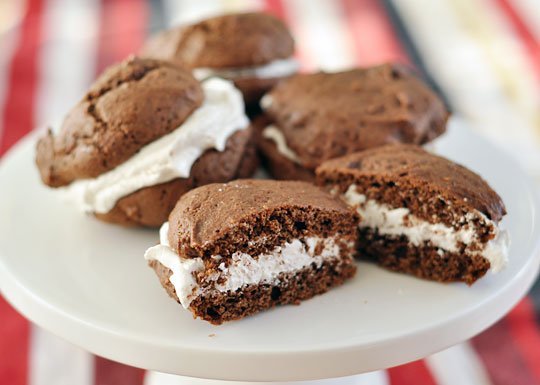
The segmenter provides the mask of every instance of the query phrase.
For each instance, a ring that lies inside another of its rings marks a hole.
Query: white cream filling
[[[170,248],[167,235],[169,226],[167,222],[160,228],[160,244],[148,249],[144,256],[147,261],[155,260],[171,270],[170,282],[174,287],[178,298],[183,307],[187,309],[194,299],[208,290],[216,290],[220,292],[234,291],[247,285],[265,283],[275,284],[279,282],[279,274],[298,271],[314,263],[319,268],[324,261],[339,257],[340,249],[334,238],[309,237],[303,241],[296,239],[277,247],[269,253],[259,255],[255,258],[248,254],[240,252],[233,253],[228,267],[222,262],[218,267],[219,271],[211,274],[206,279],[214,285],[200,287],[193,276],[193,272],[204,271],[204,264],[201,258],[182,258]],[[320,241],[323,245],[322,251],[315,255],[315,248]],[[218,260],[222,257],[217,255],[210,257]]]
[[[274,125],[270,125],[264,128],[262,133],[263,137],[271,140],[275,143],[278,153],[297,164],[302,164],[298,156],[288,145],[284,136],[282,132],[279,128]],[[266,96],[262,98],[260,104],[263,109],[267,109],[270,105],[272,101],[270,96],[266,94]],[[436,147],[434,142],[430,142],[423,145],[422,147],[428,151],[436,154]]]
[[[171,283],[175,288],[176,294],[181,303],[184,308],[188,308],[192,300],[198,296],[198,285],[192,273],[204,270],[204,264],[201,258],[182,258],[170,248],[168,240],[168,233],[169,225],[167,221],[160,229],[160,244],[150,248],[145,252],[144,257],[147,261],[155,260],[171,270],[172,274],[169,279]]]
[[[297,164],[301,164],[299,156],[288,145],[286,139],[281,130],[277,126],[273,125],[269,125],[263,129],[262,136],[274,142],[276,146],[278,153],[288,159]],[[266,94],[260,101],[260,105],[263,110],[266,110],[270,108],[273,102],[273,100],[270,94]]]
[[[273,78],[279,78],[293,75],[299,70],[299,64],[292,56],[291,58],[275,60],[263,65],[247,67],[225,68],[208,68],[204,67],[196,68],[193,71],[194,78],[201,80],[216,76],[227,79],[252,78],[266,79]]]
[[[509,245],[509,237],[507,231],[499,229],[496,223],[490,220],[483,214],[477,211],[467,215],[464,219],[465,224],[459,231],[442,223],[434,224],[430,223],[411,214],[408,208],[392,208],[385,204],[381,204],[374,200],[366,199],[366,196],[358,192],[356,184],[351,184],[342,199],[357,210],[361,217],[360,228],[366,227],[377,229],[379,234],[396,237],[401,236],[406,236],[411,244],[418,246],[428,241],[434,246],[449,252],[458,252],[460,244],[481,246],[481,250],[471,250],[472,253],[480,254],[490,262],[492,272],[498,272],[506,265]],[[473,221],[476,216],[488,225],[492,225],[495,230],[495,237],[484,245],[478,240]]]
[[[269,125],[263,130],[262,135],[263,137],[271,140],[275,143],[277,150],[281,155],[294,162],[300,165],[300,160],[297,154],[291,149],[287,146],[286,140],[282,132],[274,125]]]
[[[197,109],[174,131],[143,147],[139,152],[117,167],[92,179],[78,180],[63,189],[68,199],[73,201],[85,212],[105,213],[111,210],[119,199],[142,188],[170,181],[176,178],[187,178],[195,161],[208,149],[224,150],[228,138],[237,131],[247,128],[250,122],[245,114],[242,95],[230,81],[212,77],[202,83],[205,98],[201,106]]]
[[[261,98],[260,102],[260,106],[262,110],[266,110],[270,108],[273,102],[273,99],[269,92]]]

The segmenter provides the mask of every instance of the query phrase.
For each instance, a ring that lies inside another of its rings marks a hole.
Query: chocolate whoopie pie
[[[180,196],[194,187],[209,183],[226,181],[252,175],[257,165],[252,131],[245,113],[241,94],[230,82],[220,79],[212,79],[199,83],[188,71],[169,62],[149,59],[131,58],[106,70],[90,88],[87,94],[68,114],[58,132],[49,131],[37,143],[36,160],[43,182],[52,187],[59,187],[84,210],[103,220],[125,225],[159,226],[164,222]]]
[[[281,79],[297,72],[298,64],[293,58],[294,48],[294,40],[284,23],[273,16],[263,13],[239,13],[214,17],[189,25],[181,26],[162,32],[147,42],[141,52],[141,56],[172,61],[193,69],[196,78],[203,79],[213,76],[225,78],[233,81],[242,92],[247,105],[256,105],[261,96]]]
[[[443,282],[460,281],[472,284],[490,269],[495,273],[503,268],[507,261],[509,238],[507,232],[499,227],[499,223],[506,213],[505,207],[501,199],[481,177],[471,171],[444,158],[431,154],[417,145],[389,145],[352,154],[325,162],[317,170],[317,182],[357,210],[360,216],[359,229],[359,250],[361,255],[373,258],[383,266],[396,271],[408,273],[424,278]]]
[[[391,143],[425,144],[445,132],[448,113],[442,101],[420,80],[404,67],[391,64],[385,64],[376,67],[333,73],[319,73],[294,76],[281,82],[260,101],[265,115],[256,121],[259,147],[271,174],[278,179],[314,180],[314,170],[324,161],[350,153]]]
[[[276,305],[298,303],[339,285],[355,274],[356,268],[354,260],[358,216],[347,205],[321,189],[305,182],[261,180],[238,180],[223,184],[212,184],[197,188],[182,196],[160,231],[160,244],[147,250],[145,257],[158,276],[169,295],[195,316],[215,324],[244,317]]]

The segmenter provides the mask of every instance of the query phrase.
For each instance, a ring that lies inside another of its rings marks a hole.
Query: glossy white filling
[[[202,258],[182,258],[170,247],[167,236],[169,224],[165,223],[160,230],[160,244],[148,249],[145,254],[145,260],[156,260],[172,271],[170,280],[183,307],[187,309],[192,301],[209,290],[216,290],[220,292],[235,291],[247,285],[265,283],[275,284],[279,282],[279,274],[298,271],[312,264],[320,267],[324,261],[340,257],[340,249],[334,238],[326,238],[310,237],[303,240],[295,239],[280,246],[268,253],[259,255],[254,258],[249,254],[238,252],[233,253],[227,266],[223,262],[218,266],[218,270],[204,279],[212,285],[200,287],[192,274],[204,270],[204,264]],[[323,246],[316,255],[315,251],[317,246],[321,241]],[[221,256],[217,255],[210,258],[220,260]]]
[[[249,121],[245,114],[242,95],[230,81],[217,78],[213,78],[202,83],[205,98],[201,106],[190,114],[184,123],[172,132],[150,143],[129,159],[117,167],[92,179],[78,180],[63,189],[68,199],[75,202],[83,212],[105,213],[111,210],[119,199],[142,188],[170,181],[177,178],[189,178],[192,165],[208,149],[224,150],[229,137],[238,131],[248,127]]]
[[[461,243],[470,246],[474,245],[480,249],[473,248],[470,252],[474,254],[480,254],[489,261],[492,272],[498,272],[506,265],[509,245],[509,237],[507,231],[499,229],[496,223],[490,220],[483,214],[477,211],[468,214],[464,219],[464,225],[457,230],[442,223],[432,224],[411,214],[408,208],[394,208],[370,199],[366,199],[366,196],[358,192],[356,184],[352,184],[342,197],[349,205],[355,208],[361,217],[360,228],[366,227],[376,229],[379,234],[393,237],[406,236],[411,244],[419,246],[426,242],[430,242],[434,246],[449,252],[459,252]],[[478,218],[487,225],[493,225],[495,237],[486,243],[479,241],[473,219]]]
[[[297,164],[301,164],[301,161],[297,154],[288,146],[286,139],[282,132],[277,126],[273,125],[269,125],[264,128],[262,133],[263,137],[268,139],[274,142],[276,146],[278,153],[288,159]],[[267,95],[262,98],[260,103],[262,108],[265,109],[269,108],[272,102],[270,95]],[[434,142],[430,142],[423,145],[422,147],[428,151],[436,154],[436,146]]]
[[[293,75],[299,70],[299,64],[292,56],[291,58],[275,60],[264,65],[247,67],[225,68],[194,68],[193,73],[194,77],[200,80],[203,80],[214,76],[232,80],[242,78],[257,78],[262,79],[279,78]]]
[[[297,154],[291,149],[287,146],[286,140],[282,132],[274,125],[269,125],[263,130],[262,135],[264,138],[272,140],[275,144],[278,152],[283,156],[292,161],[300,165],[300,160]]]

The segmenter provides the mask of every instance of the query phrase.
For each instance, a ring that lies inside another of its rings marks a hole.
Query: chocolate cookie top
[[[288,58],[294,53],[294,41],[287,28],[282,21],[268,14],[262,13],[231,14],[210,18],[197,23],[168,30],[157,35],[144,46],[141,52],[142,56],[175,61],[191,68],[202,67],[214,68],[258,66],[275,60]]]
[[[169,216],[169,232],[168,236],[171,247],[181,255],[192,256],[226,255],[232,251],[254,252],[262,246],[256,242],[262,238],[265,245],[279,245],[281,240],[308,234],[317,234],[327,236],[329,232],[340,231],[344,234],[349,234],[355,228],[356,214],[342,202],[321,189],[309,183],[295,181],[249,180],[235,180],[225,184],[209,184],[191,191],[181,197],[176,206]]]
[[[397,144],[384,146],[352,154],[325,162],[317,170],[317,184],[326,185],[338,184],[343,193],[351,183],[358,184],[367,191],[374,185],[379,190],[382,186],[389,191],[388,196],[392,197],[392,191],[396,192],[393,196],[399,196],[403,199],[408,200],[401,192],[411,195],[413,199],[426,201],[436,199],[441,211],[461,209],[463,213],[469,212],[473,209],[478,210],[492,220],[498,222],[507,213],[502,200],[494,190],[480,176],[464,167],[442,157],[434,155],[415,145]],[[403,206],[400,201],[397,207]]]
[[[304,167],[313,169],[323,161],[350,153],[390,143],[400,142],[420,144],[430,141],[444,132],[448,113],[442,101],[421,81],[402,66],[385,64],[380,66],[337,73],[320,73],[295,76],[278,84],[261,102],[266,114],[277,128],[281,130],[288,146],[298,157]]]
[[[92,178],[112,169],[131,157],[144,146],[179,127],[193,111],[201,105],[204,95],[199,83],[185,70],[167,62],[148,59],[132,58],[108,68],[95,82],[84,97],[67,115],[59,132],[55,134],[50,130],[37,144],[36,162],[44,183],[56,187],[68,184],[77,179]]]

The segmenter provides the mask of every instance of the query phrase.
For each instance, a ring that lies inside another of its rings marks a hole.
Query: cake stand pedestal
[[[33,164],[35,137],[31,136],[19,143],[0,163],[0,291],[15,308],[36,324],[93,353],[127,364],[155,371],[192,377],[236,381],[311,381],[328,378],[327,384],[358,384],[370,377],[337,378],[371,372],[419,359],[468,339],[487,328],[507,313],[526,293],[536,277],[539,265],[540,207],[536,186],[512,159],[454,119],[448,132],[436,145],[438,152],[469,167],[483,176],[501,194],[509,213],[503,224],[509,231],[512,241],[507,269],[497,274],[490,273],[471,287],[461,284],[440,284],[386,271],[370,263],[359,262],[357,275],[343,286],[296,306],[281,307],[238,321],[215,326],[193,318],[165,294],[158,281],[143,259],[144,250],[158,241],[157,231],[123,228],[105,224],[81,214],[63,202],[58,191],[43,187]],[[171,377],[155,373],[149,376],[150,385],[165,384]],[[176,377],[176,383],[221,383]],[[370,374],[373,383],[381,373]]]
[[[332,379],[305,381],[273,382],[248,382],[226,381],[202,379],[198,379],[189,377],[185,377],[158,372],[148,372],[145,378],[144,385],[262,385],[266,384],[277,385],[386,385],[390,383],[385,371],[375,371],[358,375]]]

